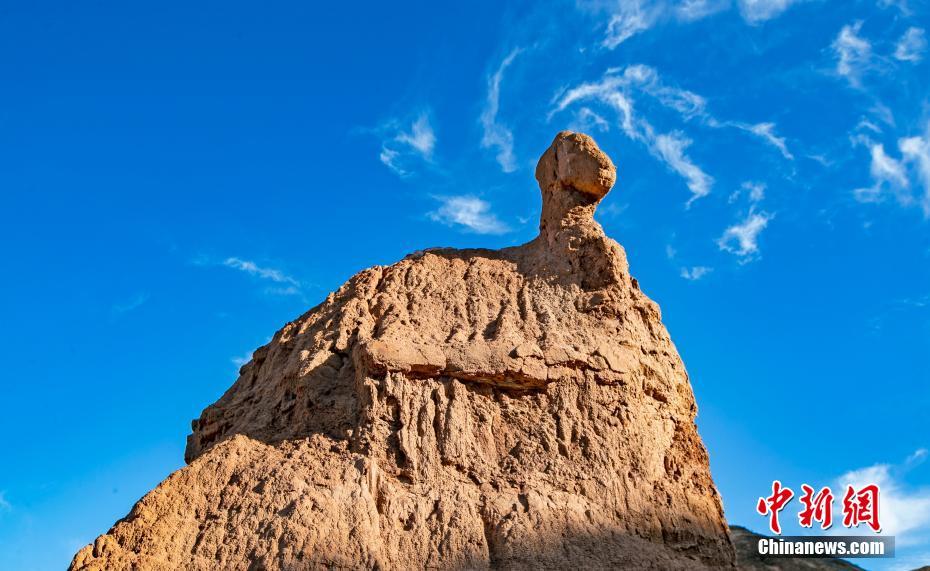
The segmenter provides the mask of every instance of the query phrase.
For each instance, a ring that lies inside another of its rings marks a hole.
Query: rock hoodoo
[[[581,568],[692,569],[733,566],[734,553],[704,447],[695,429],[696,406],[687,374],[654,304],[630,276],[624,251],[593,219],[594,209],[615,182],[615,167],[589,136],[563,131],[543,155],[535,173],[544,197],[539,236],[525,245],[496,251],[440,249],[413,254],[393,265],[361,271],[319,305],[286,326],[243,367],[235,384],[194,423],[186,451],[187,464],[139,501],[124,519],[75,556],[71,569],[300,569],[305,568],[440,569]]]

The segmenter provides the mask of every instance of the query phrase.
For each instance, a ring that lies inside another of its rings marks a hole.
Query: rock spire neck
[[[601,151],[593,139],[585,134],[563,131],[558,134],[538,162],[535,175],[542,193],[542,211],[540,223],[540,234],[546,234],[567,226],[582,224],[592,220],[597,204],[610,191],[616,179],[616,168],[608,156]]]

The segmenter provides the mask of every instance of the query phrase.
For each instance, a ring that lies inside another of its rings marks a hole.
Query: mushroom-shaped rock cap
[[[542,193],[542,211],[540,221],[540,231],[542,235],[567,226],[585,225],[593,221],[593,215],[598,203],[610,190],[616,180],[616,169],[609,157],[600,150],[592,138],[586,135],[569,131],[559,133],[540,159],[536,169],[536,177]]]
[[[569,131],[563,131],[557,134],[552,143],[539,160],[535,175],[545,198],[547,189],[556,191],[567,188],[572,188],[588,195],[596,200],[604,198],[616,181],[616,168],[608,156],[601,150],[590,136]]]

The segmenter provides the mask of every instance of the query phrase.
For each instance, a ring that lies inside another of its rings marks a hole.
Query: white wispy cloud
[[[766,185],[762,183],[744,182],[741,187],[748,192],[750,201],[756,203],[764,199],[766,187]]]
[[[899,60],[915,63],[919,62],[922,58],[927,46],[925,31],[922,28],[910,27],[902,36],[897,43],[895,48],[894,57]]]
[[[930,451],[924,448],[920,448],[907,457],[905,461],[905,467],[909,468],[918,465],[922,463],[927,459],[930,454]]]
[[[408,173],[399,166],[400,153],[383,145],[379,155],[379,160],[385,165],[399,175],[404,176]]]
[[[426,159],[431,158],[435,144],[436,138],[428,116],[424,113],[419,116],[413,123],[410,128],[409,132],[403,131],[398,134],[395,139],[396,141],[407,145],[413,149]]]
[[[874,144],[871,149],[871,164],[870,171],[873,177],[906,188],[909,184],[904,166],[900,162],[885,154],[882,144]]]
[[[862,20],[844,26],[832,44],[832,48],[837,59],[836,72],[847,79],[852,86],[857,87],[861,86],[861,77],[870,64],[872,53],[872,47],[870,42],[859,35],[862,25]]]
[[[751,24],[757,24],[776,17],[780,15],[784,12],[792,5],[798,3],[798,0],[739,0],[738,5],[741,14],[746,21]]]
[[[649,66],[639,64],[628,66],[624,71],[622,77],[627,84],[635,87],[658,100],[663,105],[678,112],[684,119],[688,120],[698,117],[707,118],[706,101],[704,97],[686,89],[664,83],[656,70]]]
[[[654,142],[657,152],[667,164],[687,181],[687,185],[693,196],[685,204],[690,205],[693,201],[710,193],[713,179],[697,166],[687,155],[685,151],[691,145],[692,141],[678,132],[670,133],[656,136]]]
[[[634,92],[644,93],[658,100],[661,104],[678,112],[686,119],[706,116],[706,100],[701,96],[688,90],[665,84],[655,69],[647,65],[636,64],[620,68],[609,68],[599,81],[582,83],[576,87],[564,92],[558,100],[555,110],[550,114],[563,110],[576,102],[592,98],[604,100],[613,98],[610,102],[612,106],[623,112],[624,116],[632,115],[632,104],[630,98]],[[629,121],[624,121],[625,129],[632,126]]]
[[[622,75],[615,75],[609,70],[600,81],[583,83],[564,92],[557,101],[555,107],[549,114],[550,119],[555,113],[560,112],[577,102],[588,100],[596,100],[611,108],[619,115],[621,128],[628,137],[641,141],[643,137],[640,132],[642,127],[636,125],[633,109],[633,102],[625,92],[630,82]]]
[[[882,527],[881,534],[895,537],[896,546],[925,545],[930,539],[930,489],[911,489],[901,480],[903,476],[927,457],[927,449],[918,449],[902,465],[878,464],[849,471],[837,478],[835,482],[839,497],[844,494],[847,486],[852,486],[857,489],[870,484],[879,485],[880,522]]]
[[[642,92],[653,97],[665,106],[677,111],[686,119],[706,116],[706,100],[698,94],[676,86],[666,84],[661,78],[657,70],[651,66],[640,64],[634,64],[624,67],[614,67],[607,69],[600,81],[584,83],[573,89],[566,91],[559,100],[556,112],[571,104],[605,91]]]
[[[616,0],[612,2],[594,1],[578,1],[582,7],[599,14],[606,13],[607,17],[605,32],[601,45],[608,49],[614,49],[631,38],[648,30],[660,23],[674,22],[685,23],[694,22],[729,9],[734,5],[733,0]],[[748,23],[754,25],[779,16],[791,6],[804,0],[737,0],[736,4],[744,20]]]
[[[681,20],[687,22],[695,21],[720,12],[729,8],[731,3],[730,0],[681,0],[673,9],[676,17]]]
[[[751,205],[761,202],[764,199],[767,186],[763,183],[747,181],[741,184],[740,188],[733,192],[730,196],[728,200],[729,203],[734,203],[742,196],[746,195]]]
[[[903,165],[895,159],[887,155],[882,144],[876,143],[869,143],[870,151],[870,173],[872,180],[871,186],[858,188],[853,191],[854,196],[860,203],[881,202],[889,192],[907,201],[908,194],[906,192],[908,184]]]
[[[876,134],[882,134],[882,129],[873,122],[864,117],[860,119],[860,120],[855,129],[859,131],[864,131],[866,130]]]
[[[882,8],[895,7],[899,9],[902,14],[909,15],[911,12],[907,4],[907,0],[877,0],[878,6]]]
[[[869,110],[872,115],[887,125],[893,127],[895,126],[895,118],[894,113],[891,108],[877,100]]]
[[[403,177],[412,174],[408,165],[411,158],[418,158],[427,162],[431,161],[436,143],[436,137],[428,112],[422,112],[405,128],[399,128],[399,121],[391,121],[378,130],[386,134],[386,138],[382,142],[379,160],[398,175]]]
[[[756,212],[754,208],[750,208],[749,213],[741,222],[728,227],[717,241],[718,247],[722,250],[732,253],[740,258],[741,263],[745,263],[755,259],[759,251],[758,238],[760,234],[774,217],[774,215],[766,212]]]
[[[759,137],[772,146],[779,150],[783,157],[788,160],[794,160],[794,156],[789,151],[784,137],[779,137],[775,131],[776,127],[774,123],[770,122],[765,122],[756,124],[731,123],[734,125]]]
[[[748,213],[741,221],[726,228],[716,242],[721,251],[729,252],[737,256],[741,265],[757,259],[759,252],[758,238],[761,233],[768,225],[775,215],[764,211],[757,211],[757,207],[765,198],[767,188],[764,183],[752,181],[744,181],[737,190],[730,195],[728,202],[733,203],[741,199],[748,203]]]
[[[617,69],[608,70],[599,81],[583,83],[564,92],[556,101],[550,116],[582,101],[594,100],[612,109],[618,116],[620,129],[630,138],[644,144],[651,154],[662,161],[672,170],[684,178],[692,196],[686,204],[690,205],[693,201],[708,194],[713,184],[713,178],[704,172],[685,152],[693,142],[681,132],[657,133],[649,121],[634,111],[633,91],[639,91],[654,97],[664,105],[677,111],[687,118],[705,114],[703,98],[689,91],[668,86],[662,83],[654,69],[641,65],[629,66],[620,73]]]
[[[717,119],[708,112],[706,99],[698,93],[664,82],[654,68],[644,65],[631,65],[624,68],[611,68],[597,81],[583,83],[563,91],[556,99],[549,117],[581,102],[595,101],[612,109],[618,115],[620,128],[628,137],[644,144],[651,153],[684,178],[693,195],[688,204],[710,193],[714,179],[688,157],[684,150],[693,142],[679,131],[661,134],[656,132],[651,123],[634,109],[637,96],[642,95],[648,96],[667,108],[676,111],[686,123],[695,119],[699,124],[716,129],[735,128],[750,134],[776,149],[788,160],[794,160],[784,137],[777,136],[775,123],[765,122],[756,124]],[[586,107],[581,107],[575,122],[581,122],[582,115],[604,119]],[[606,130],[606,124],[598,120],[596,127]]]
[[[916,172],[916,177],[923,188],[923,195],[918,199],[925,218],[930,218],[930,121],[928,121],[924,136],[909,137],[899,140],[899,148],[905,160],[912,165]]]
[[[866,135],[860,134],[853,139],[854,144],[866,146],[869,150],[870,158],[869,170],[872,181],[871,186],[854,189],[854,197],[861,202],[881,202],[890,195],[902,206],[919,205],[925,218],[930,218],[930,122],[928,122],[924,135],[900,138],[897,143],[901,158],[892,157],[885,149],[884,145],[874,141]]]
[[[254,262],[236,257],[228,257],[222,263],[223,266],[244,272],[259,279],[268,281],[277,285],[272,285],[264,289],[265,293],[276,295],[297,295],[301,293],[301,282],[280,270],[272,268],[260,266]]]
[[[686,267],[681,267],[680,276],[685,279],[691,281],[695,281],[699,280],[703,277],[712,272],[712,268],[705,266],[695,266],[690,268]]]
[[[115,303],[111,308],[114,313],[121,314],[129,312],[134,310],[146,303],[151,296],[145,292],[140,292],[124,302]]]
[[[441,201],[441,206],[427,215],[433,220],[451,226],[461,226],[470,231],[481,234],[500,234],[509,231],[508,227],[492,213],[489,203],[475,196],[463,195],[465,196],[457,196],[435,197]]]
[[[617,3],[616,7],[609,19],[602,45],[609,49],[613,49],[636,34],[649,29],[656,21],[661,9],[656,3],[642,0],[625,0]]]
[[[594,130],[601,131],[609,131],[609,123],[604,117],[587,107],[581,107],[575,114],[573,122],[569,125],[569,129],[574,131],[589,132]]]
[[[230,257],[223,261],[224,266],[239,270],[260,278],[269,280],[280,283],[285,283],[297,286],[300,282],[281,271],[273,268],[263,267],[259,266],[254,262],[236,257]]]
[[[625,69],[622,78],[626,83],[653,97],[666,107],[675,110],[687,121],[698,119],[704,124],[713,128],[735,128],[755,136],[777,149],[788,160],[795,159],[787,147],[786,139],[777,135],[775,122],[766,122],[754,124],[728,120],[722,121],[711,115],[707,109],[707,100],[702,96],[689,90],[664,83],[654,68],[643,65],[631,65]]]
[[[0,512],[7,511],[12,511],[12,506],[8,500],[7,500],[5,495],[5,491],[0,491]]]
[[[505,57],[496,71],[488,80],[488,89],[486,103],[481,115],[480,120],[483,130],[483,134],[481,144],[483,148],[497,149],[496,159],[503,171],[508,173],[516,170],[516,160],[514,154],[514,144],[512,131],[497,120],[500,106],[500,91],[504,73],[521,51],[520,49],[514,49]]]

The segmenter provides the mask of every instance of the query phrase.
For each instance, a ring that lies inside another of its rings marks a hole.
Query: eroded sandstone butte
[[[704,447],[695,429],[696,404],[685,368],[661,321],[659,307],[642,293],[629,272],[625,253],[592,218],[596,207],[615,182],[615,167],[588,136],[563,131],[541,157],[535,174],[544,195],[539,236],[525,245],[496,251],[437,249],[415,253],[393,265],[363,270],[316,307],[286,326],[243,367],[235,384],[193,424],[186,455],[187,464],[139,501],[124,519],[75,556],[71,569],[420,569],[600,568],[687,569],[733,566],[734,553]]]

